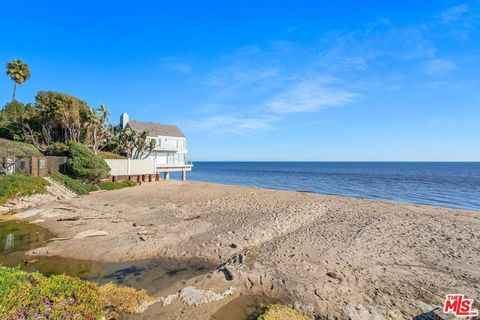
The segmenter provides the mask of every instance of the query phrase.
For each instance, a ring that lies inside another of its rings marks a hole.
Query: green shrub
[[[84,145],[80,144],[72,144],[69,149],[69,158],[67,161],[67,171],[70,176],[84,181],[93,182],[106,178],[110,172],[110,168],[107,163],[90,149]]]
[[[127,187],[131,187],[137,185],[137,183],[133,181],[127,180],[119,182],[100,182],[98,185],[99,188],[103,190],[114,190],[123,188]]]
[[[52,172],[51,174],[50,172],[50,177],[56,181],[64,185],[70,190],[75,193],[79,195],[84,195],[97,190],[96,186],[92,184],[84,183],[79,180],[74,179],[66,175],[64,175],[58,172]]]
[[[56,142],[58,143],[53,143],[53,144],[46,147],[45,154],[51,156],[68,156],[69,154],[69,146],[63,143],[60,143]]]
[[[155,299],[150,296],[143,290],[137,290],[130,288],[117,286],[111,283],[101,286],[94,283],[63,275],[55,275],[46,277],[39,273],[28,273],[15,268],[0,267],[0,313],[3,319],[50,319],[54,320],[67,319],[118,319],[121,312],[138,313],[141,305],[145,303],[152,303]]]
[[[40,177],[30,176],[26,176],[18,174],[14,175],[8,175],[0,176],[0,204],[5,204],[8,200],[40,193],[47,193],[47,187],[50,183],[44,179]]]

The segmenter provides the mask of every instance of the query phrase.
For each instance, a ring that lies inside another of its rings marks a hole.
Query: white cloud
[[[390,91],[398,91],[407,86],[417,83],[423,79],[411,79],[408,73],[398,73],[400,69],[421,65],[421,70],[424,74],[440,76],[457,69],[457,64],[451,59],[439,58],[444,41],[458,41],[456,30],[459,23],[444,24],[461,19],[467,33],[474,23],[466,24],[465,20],[475,12],[474,6],[461,5],[430,16],[418,22],[402,24],[402,22],[381,18],[352,31],[337,31],[321,35],[317,42],[306,43],[294,43],[277,39],[264,43],[241,48],[229,54],[217,57],[211,61],[210,72],[199,77],[197,83],[201,98],[194,117],[199,120],[194,121],[197,128],[241,133],[275,128],[281,121],[300,113],[313,113],[326,108],[346,105],[356,100],[359,95],[365,95],[368,90],[374,87],[380,87]],[[429,84],[442,78],[434,79],[427,77]]]
[[[334,86],[334,80],[322,77],[304,80],[292,86],[270,100],[266,104],[267,109],[271,112],[278,114],[286,114],[312,112],[328,107],[338,106],[346,104],[352,101],[357,95],[339,86]]]
[[[453,22],[461,18],[464,14],[468,12],[469,10],[468,6],[466,4],[462,4],[448,9],[442,12],[440,15],[441,20],[445,23],[448,23]]]
[[[263,130],[271,128],[273,123],[278,118],[270,115],[261,116],[257,117],[238,114],[239,115],[229,115],[213,116],[193,121],[194,128],[203,129],[213,130],[216,133],[228,132],[237,133],[246,133]]]
[[[432,59],[425,63],[425,72],[430,75],[439,76],[443,75],[451,71],[456,70],[457,66],[453,61],[446,59]]]

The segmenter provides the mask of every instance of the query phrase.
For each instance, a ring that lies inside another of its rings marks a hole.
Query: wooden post
[[[186,170],[182,170],[182,176],[181,174],[182,181],[186,181],[187,177],[187,175]]]

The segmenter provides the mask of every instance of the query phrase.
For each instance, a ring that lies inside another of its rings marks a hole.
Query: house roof
[[[176,126],[149,122],[145,122],[133,120],[129,120],[128,125],[134,130],[142,132],[143,131],[148,131],[150,136],[162,136],[181,137],[185,137],[181,130]]]

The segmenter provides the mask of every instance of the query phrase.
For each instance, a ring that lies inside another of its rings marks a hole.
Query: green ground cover
[[[107,181],[101,182],[98,184],[98,187],[103,190],[112,190],[121,189],[127,187],[131,187],[137,185],[137,183],[133,181],[127,180],[119,182],[111,182]]]
[[[75,193],[79,195],[85,195],[89,193],[90,192],[98,190],[97,186],[92,184],[85,183],[79,180],[75,179],[72,178],[66,175],[62,174],[58,172],[52,172],[49,176],[56,181],[64,185],[70,190]]]
[[[6,175],[0,176],[0,205],[5,203],[10,200],[39,193],[47,193],[47,187],[50,183],[44,179],[40,177],[20,175],[21,174],[15,174],[13,175]]]
[[[86,281],[64,275],[54,275],[47,277],[37,272],[33,273],[25,272],[15,268],[0,267],[0,314],[7,319],[50,319],[54,320],[81,319],[119,319],[122,312],[133,313],[138,313],[144,305],[153,302],[155,299],[142,290],[118,286],[112,283],[108,283],[102,286]]]
[[[256,319],[259,320],[311,320],[311,318],[300,312],[295,310],[288,306],[283,304],[270,304],[265,307],[265,312]]]

